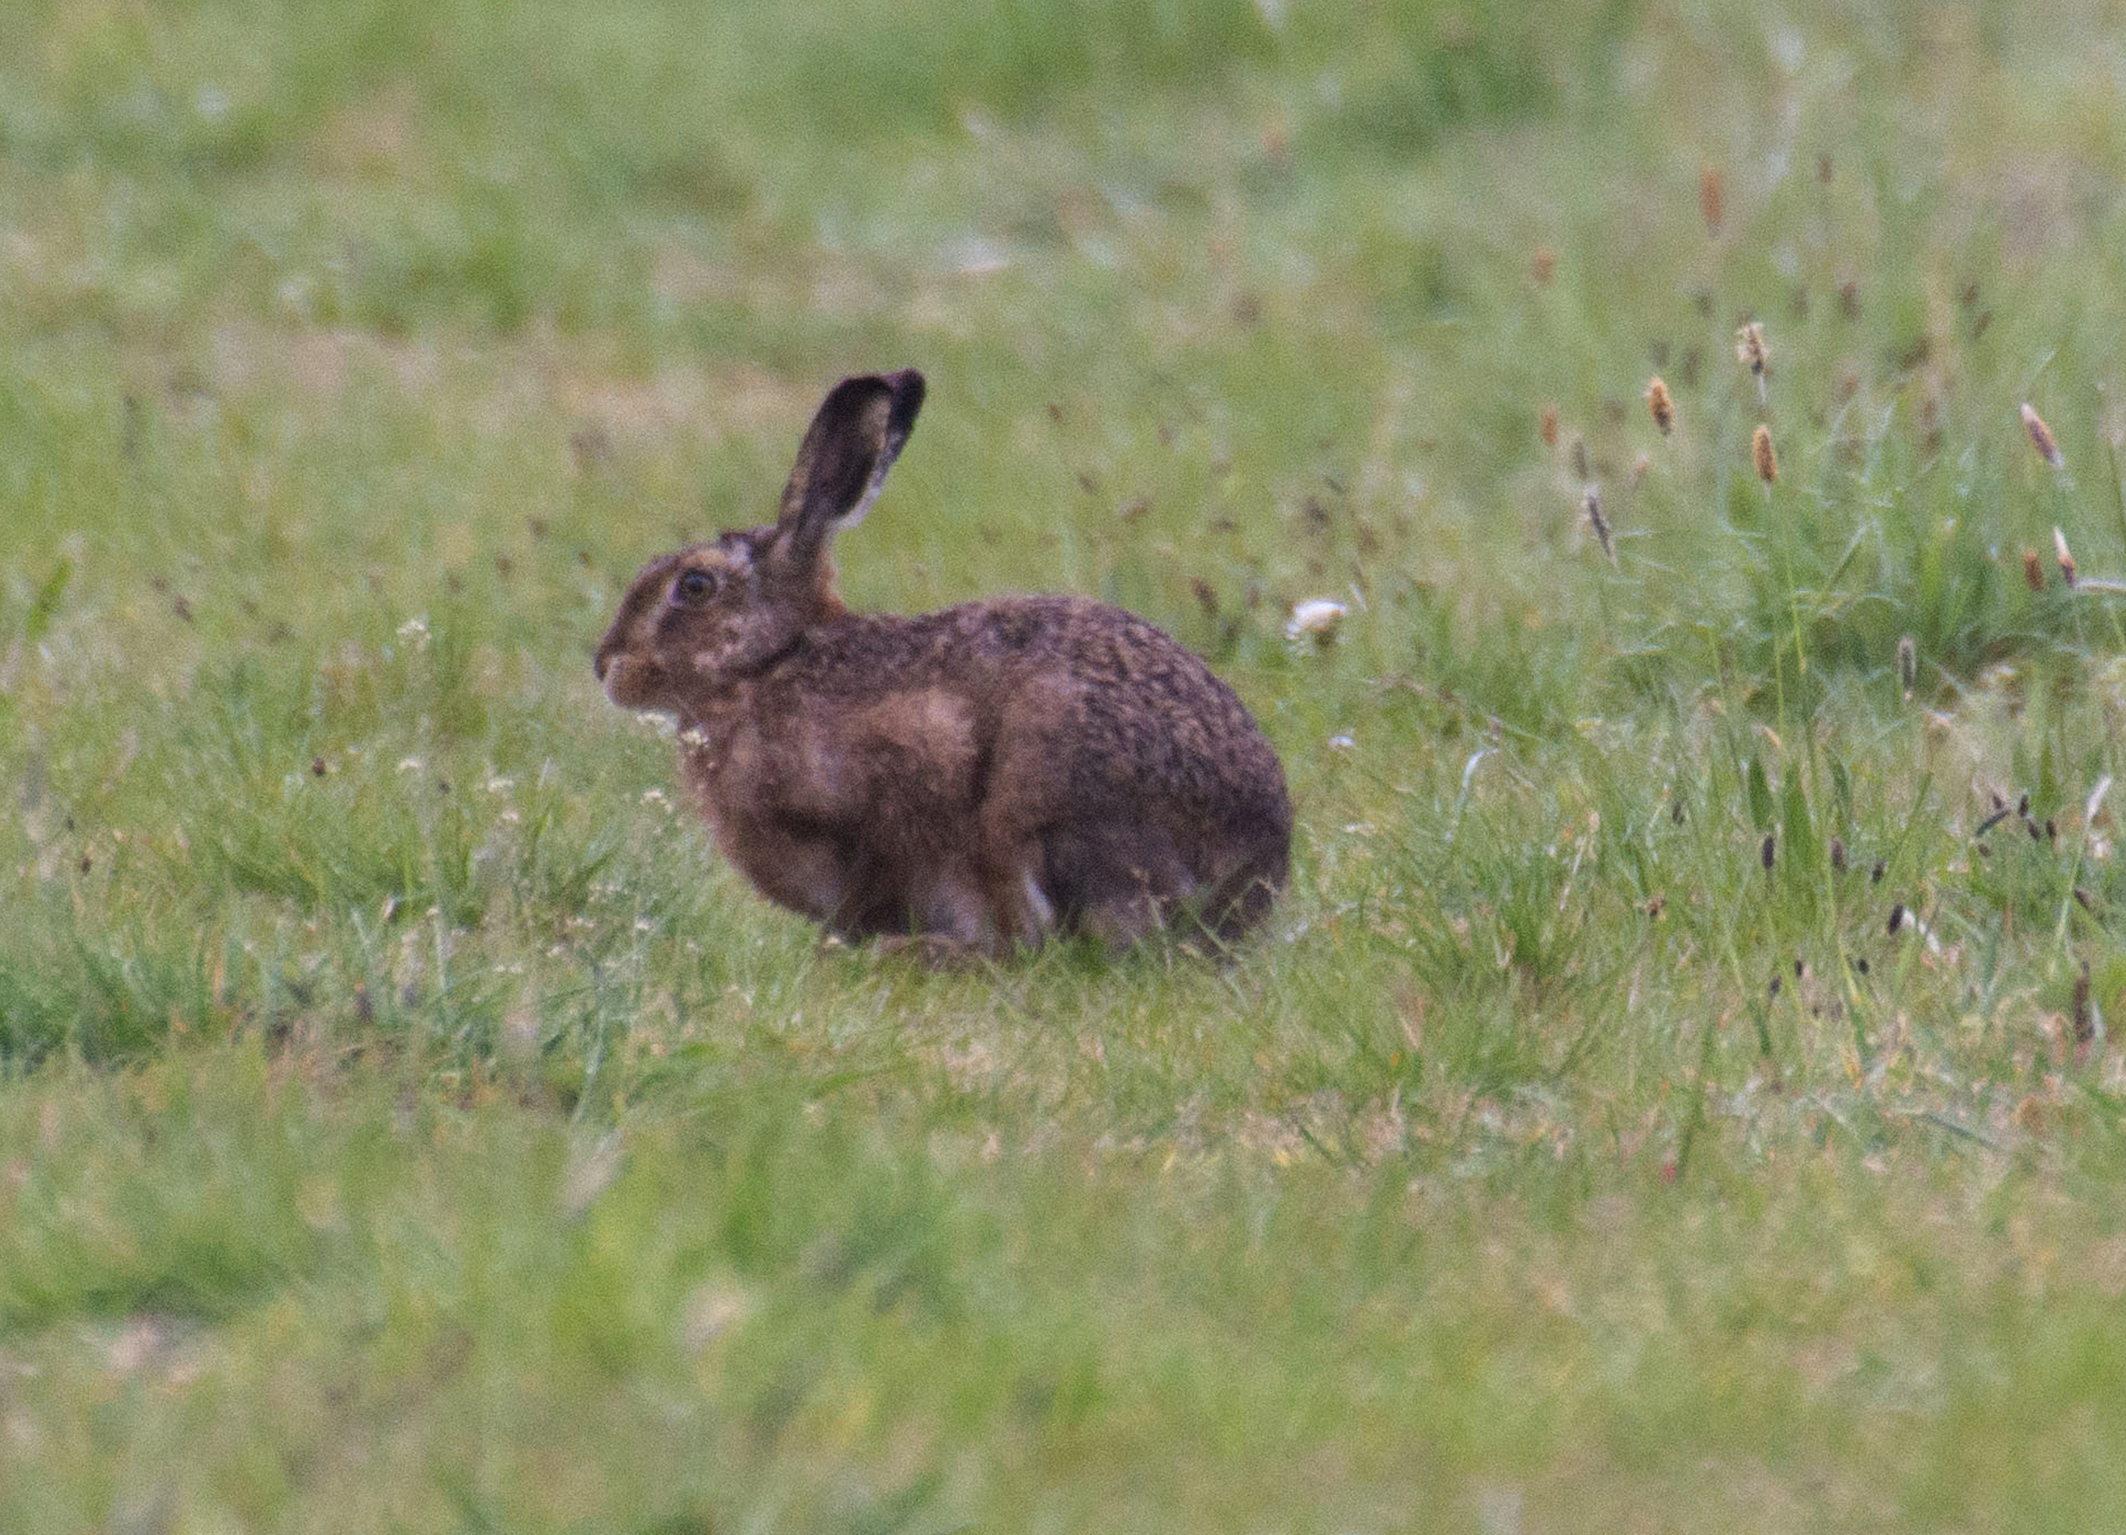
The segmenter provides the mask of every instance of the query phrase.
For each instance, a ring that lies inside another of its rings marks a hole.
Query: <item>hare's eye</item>
[[[675,595],[684,601],[697,602],[706,598],[714,591],[716,583],[713,575],[700,569],[692,569],[681,575],[675,585]]]

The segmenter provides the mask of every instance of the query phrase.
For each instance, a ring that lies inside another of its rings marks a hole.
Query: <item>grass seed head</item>
[[[2040,593],[2045,591],[2046,581],[2038,551],[2027,547],[2022,550],[2021,559],[2023,574],[2026,584],[2031,591]]]
[[[1557,259],[1555,250],[1547,245],[1538,247],[1531,256],[1530,265],[1531,276],[1538,286],[1548,286],[1554,278]]]
[[[1905,696],[1909,698],[1916,684],[1917,676],[1916,643],[1908,633],[1899,639],[1897,647],[1897,666],[1901,686]]]
[[[2076,587],[2078,579],[2078,568],[2061,529],[2056,525],[2052,531],[2056,561],[2064,584],[2070,590]]]
[[[1546,404],[1541,410],[1539,420],[1539,433],[1546,446],[1554,448],[1557,442],[1559,429],[1559,410],[1555,404]]]
[[[1737,358],[1761,384],[1768,373],[1769,351],[1761,323],[1751,321],[1737,331]]]
[[[2063,468],[2063,457],[2051,430],[2042,418],[2029,403],[2025,401],[2020,408],[2021,417],[2031,441],[2037,452],[2055,469]]]
[[[1760,859],[1763,869],[1769,874],[1774,870],[1776,859],[1776,835],[1768,832],[1763,839],[1760,850]]]
[[[1615,567],[1617,560],[1610,527],[1603,513],[1598,485],[1589,483],[1583,493],[1583,506],[1586,517],[1604,553]]]
[[[1575,437],[1571,447],[1571,465],[1574,476],[1584,481],[1591,476],[1590,456],[1584,438]]]
[[[1768,486],[1776,482],[1778,475],[1777,458],[1768,426],[1759,423],[1753,434],[1751,446],[1753,463],[1757,476]]]
[[[1671,434],[1674,423],[1674,404],[1667,386],[1661,377],[1655,376],[1650,381],[1646,393],[1649,410],[1658,429],[1665,436]]]
[[[1720,172],[1714,167],[1705,167],[1701,172],[1699,183],[1699,198],[1701,212],[1710,235],[1718,236],[1724,220],[1724,183]]]

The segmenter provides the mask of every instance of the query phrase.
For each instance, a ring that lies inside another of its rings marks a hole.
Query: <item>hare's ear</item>
[[[805,436],[783,496],[774,545],[777,557],[802,564],[815,559],[829,534],[855,525],[870,509],[909,434],[926,392],[920,372],[906,370],[883,376],[870,375],[847,378],[828,393]]]

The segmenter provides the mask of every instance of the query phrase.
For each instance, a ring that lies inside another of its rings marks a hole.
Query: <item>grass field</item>
[[[1484,1531],[2095,1530],[2126,1525],[2126,1059],[2120,777],[2126,777],[2126,21],[2116,5],[1332,4],[1309,0],[797,5],[9,0],[0,52],[0,1529],[31,1531]],[[719,864],[680,806],[666,734],[603,701],[588,656],[638,563],[702,532],[764,520],[819,392],[845,371],[921,366],[931,400],[880,507],[839,549],[852,601],[909,611],[1014,588],[1097,593],[1166,625],[1241,690],[1284,756],[1298,811],[1294,882],[1262,940],[1226,967],[1158,946],[1112,965],[1072,948],[956,973],[820,943]],[[1322,596],[1350,609],[1333,642],[1287,641],[1291,605]],[[1762,388],[1736,354],[1749,321],[1770,347]],[[1657,373],[1675,402],[1663,436],[1643,397]]]

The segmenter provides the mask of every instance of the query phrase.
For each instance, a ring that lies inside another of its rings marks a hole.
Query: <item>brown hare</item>
[[[1077,932],[1122,948],[1170,921],[1223,942],[1264,915],[1288,875],[1291,812],[1280,762],[1244,705],[1203,663],[1156,627],[1116,607],[1069,596],[1003,596],[918,616],[851,613],[836,593],[828,536],[854,526],[872,506],[925,398],[924,378],[912,371],[845,379],[828,394],[804,438],[774,526],[731,532],[652,561],[637,575],[596,654],[595,673],[616,705],[672,715],[680,726],[681,770],[721,849],[764,895],[849,939],[900,937],[997,956]]]

